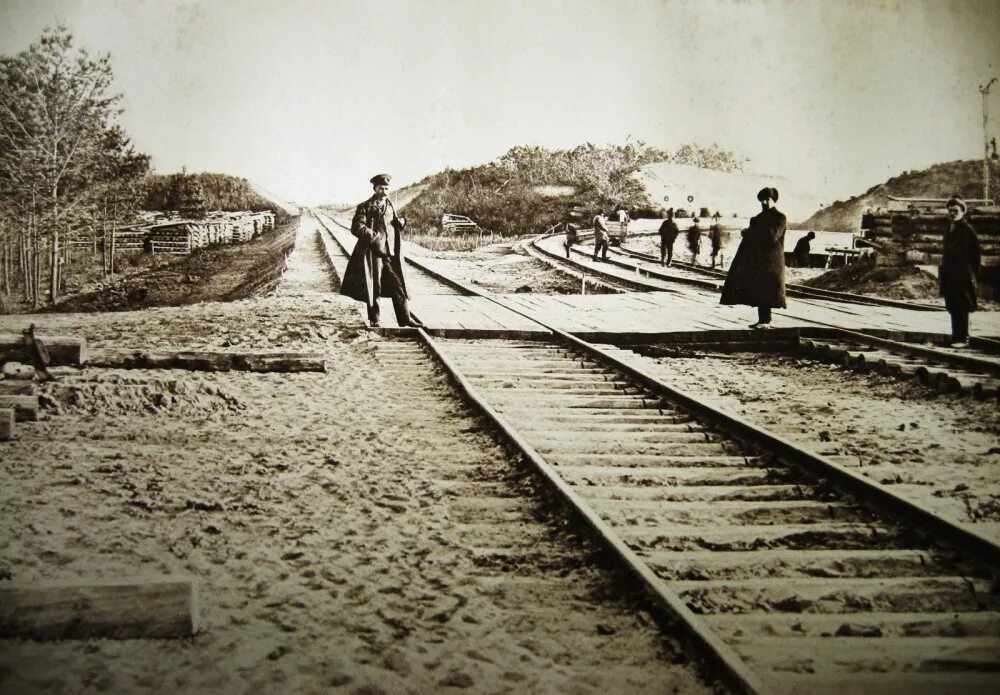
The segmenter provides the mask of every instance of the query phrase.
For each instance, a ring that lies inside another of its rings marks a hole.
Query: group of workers
[[[381,173],[371,179],[375,194],[356,208],[350,231],[358,239],[345,272],[341,293],[366,303],[370,325],[379,326],[379,297],[391,297],[399,326],[421,326],[410,313],[403,269],[401,238],[406,219],[398,216],[387,194],[390,175]],[[720,303],[726,305],[744,305],[757,307],[757,321],[749,326],[754,329],[769,329],[772,319],[772,308],[786,308],[784,243],[787,226],[786,216],[776,208],[779,194],[776,188],[766,186],[756,195],[762,211],[751,218],[727,272]],[[946,208],[952,224],[944,237],[942,263],[939,270],[939,287],[952,321],[952,347],[968,346],[969,314],[977,308],[976,276],[980,267],[980,248],[975,232],[966,218],[966,203],[957,197],[947,201]],[[598,212],[593,219],[594,241],[593,262],[607,262],[611,237],[606,215]],[[671,209],[659,229],[661,244],[661,265],[672,264],[672,248],[679,231]],[[575,211],[564,225],[566,257],[579,239],[581,212]],[[799,240],[792,255],[798,265],[809,264],[809,243],[816,235],[810,232]],[[622,207],[618,211],[619,232],[622,242],[626,238],[630,219],[627,211]],[[721,244],[721,228],[716,220],[719,238],[713,240],[713,260]]]

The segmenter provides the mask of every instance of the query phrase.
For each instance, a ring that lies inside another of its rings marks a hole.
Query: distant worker
[[[566,258],[570,258],[571,247],[579,242],[578,234],[579,228],[575,222],[580,218],[581,214],[577,211],[570,211],[571,220],[563,223],[566,238],[564,243]]]
[[[691,254],[691,264],[696,265],[701,246],[702,234],[703,231],[700,226],[700,220],[696,216],[692,221],[691,226],[687,229],[685,233],[688,249]]]
[[[620,240],[623,245],[625,241],[628,233],[628,225],[631,219],[626,209],[622,206],[617,212],[619,223]]]
[[[405,219],[399,218],[387,194],[390,178],[390,174],[379,174],[370,179],[374,192],[371,198],[357,206],[350,230],[357,240],[344,274],[341,290],[342,294],[366,303],[370,326],[378,326],[380,317],[379,297],[390,297],[399,326],[423,326],[410,313],[403,269],[403,260],[401,244]],[[393,230],[393,240],[390,244],[389,228]]]
[[[749,327],[756,329],[768,329],[771,322],[771,308],[786,308],[784,273],[784,240],[786,229],[786,216],[775,208],[779,193],[776,188],[769,187],[759,191],[757,197],[761,204],[762,212],[750,219],[749,227],[742,232],[742,239],[726,277],[720,302],[724,305],[741,304],[758,307],[758,321]]]
[[[674,220],[674,208],[667,209],[667,216],[659,228],[661,257],[661,265],[670,266],[672,262],[673,246],[679,232],[678,226]]]
[[[943,240],[942,262],[939,268],[939,280],[940,294],[945,300],[945,305],[951,317],[952,335],[952,347],[968,347],[969,331],[969,314],[977,309],[977,287],[976,276],[981,266],[981,250],[975,231],[965,216],[967,209],[966,204],[961,198],[950,198],[946,205],[951,222],[950,227]]]
[[[723,229],[719,221],[719,216],[717,212],[709,231],[711,263],[711,267],[715,268],[722,245],[724,236]]]
[[[609,232],[606,219],[603,213],[598,212],[593,221],[595,238],[595,244],[593,258],[594,262],[601,261],[607,262],[609,238]],[[597,258],[600,252],[601,258]]]
[[[810,244],[811,240],[815,239],[815,232],[811,231],[797,241],[792,254],[797,267],[810,267]]]

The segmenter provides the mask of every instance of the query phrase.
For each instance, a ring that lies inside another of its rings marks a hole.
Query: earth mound
[[[806,286],[823,289],[906,300],[933,301],[939,299],[937,279],[930,273],[913,265],[895,266],[878,266],[871,260],[863,259],[800,283]]]

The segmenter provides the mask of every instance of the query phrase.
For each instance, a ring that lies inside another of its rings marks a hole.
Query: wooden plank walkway
[[[511,306],[532,314],[553,327],[568,331],[638,333],[710,330],[743,330],[756,320],[756,309],[743,306],[731,307],[719,305],[717,296],[693,290],[683,289],[677,292],[628,293],[615,295],[556,295],[524,294],[504,295],[502,299]],[[774,310],[774,327],[797,327],[821,324],[852,329],[876,329],[947,334],[951,328],[947,312],[927,312],[894,308],[789,299],[787,310]],[[412,300],[413,311],[431,328],[505,328],[509,330],[531,330],[531,324],[485,298],[414,294]],[[1000,335],[1000,312],[977,312],[972,315],[973,335]]]

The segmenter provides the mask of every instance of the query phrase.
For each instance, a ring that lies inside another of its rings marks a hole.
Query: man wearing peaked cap
[[[419,322],[410,315],[403,265],[401,238],[406,219],[398,217],[387,193],[391,175],[383,173],[370,178],[374,191],[372,197],[357,206],[350,230],[357,240],[344,274],[341,294],[366,303],[369,322],[372,326],[378,326],[380,318],[379,297],[390,297],[399,326],[422,326]]]

